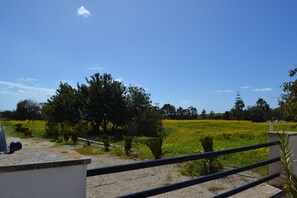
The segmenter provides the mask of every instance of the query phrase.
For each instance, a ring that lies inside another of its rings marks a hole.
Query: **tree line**
[[[192,106],[186,108],[176,107],[168,103],[163,105],[163,107],[154,106],[150,100],[150,94],[146,93],[143,88],[135,86],[126,87],[122,83],[117,81],[109,74],[105,74],[101,75],[97,73],[89,78],[91,79],[86,78],[86,84],[78,84],[76,88],[71,87],[68,83],[61,83],[54,96],[49,99],[48,102],[42,105],[30,99],[20,101],[15,111],[7,111],[1,112],[1,117],[23,120],[28,119],[28,120],[45,119],[50,123],[55,124],[74,126],[76,123],[83,122],[89,123],[92,127],[94,132],[104,131],[105,133],[110,124],[113,131],[119,129],[128,131],[134,134],[140,133],[140,131],[150,136],[154,136],[160,131],[161,125],[159,120],[164,119],[213,119],[236,120],[250,120],[256,122],[264,122],[272,119],[277,120],[295,121],[297,119],[294,112],[297,112],[296,89],[297,86],[296,79],[282,84],[282,87],[285,93],[280,96],[279,103],[279,107],[272,109],[268,103],[262,98],[258,98],[254,105],[245,107],[244,101],[242,99],[239,92],[236,95],[234,105],[230,110],[223,113],[216,113],[211,110],[208,114],[204,108],[199,115],[197,108]],[[296,76],[297,68],[289,71],[289,77],[293,78]],[[153,126],[152,135],[145,130],[152,124]]]
[[[213,111],[211,111],[208,114],[204,108],[199,115],[197,108],[191,106],[185,109],[181,107],[177,108],[169,103],[165,104],[161,109],[165,118],[168,119],[179,119],[183,120],[196,119],[210,119],[233,120],[249,120],[255,122],[265,122],[272,119],[277,120],[291,120],[291,117],[285,116],[283,114],[280,107],[274,109],[270,108],[269,104],[262,98],[258,98],[255,105],[244,108],[245,106],[244,102],[241,98],[239,91],[236,96],[234,106],[230,110],[223,113],[216,113]]]

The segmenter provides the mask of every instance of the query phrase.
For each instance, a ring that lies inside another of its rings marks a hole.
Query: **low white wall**
[[[10,172],[5,172],[0,174],[0,197],[3,198],[86,198],[86,173],[87,165],[76,165],[74,166],[68,166],[62,167],[41,169],[33,170]]]

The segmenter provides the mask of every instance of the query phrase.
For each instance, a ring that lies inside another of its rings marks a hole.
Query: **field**
[[[166,136],[163,142],[163,151],[166,153],[165,157],[175,156],[179,156],[198,153],[203,150],[198,138],[205,136],[210,136],[214,137],[214,150],[220,150],[239,147],[267,142],[268,140],[269,122],[261,123],[254,123],[247,121],[234,121],[212,120],[164,120],[163,125]],[[223,156],[218,159],[226,166],[241,166],[268,159],[268,148],[259,149]],[[23,124],[23,127],[29,127],[33,132],[33,136],[42,136],[44,129],[44,122],[40,121],[36,121],[28,123],[25,121],[9,121],[9,123],[4,124],[5,131],[14,135],[18,135],[14,131],[12,126],[18,123]],[[152,159],[153,157],[147,147],[143,143],[143,138],[135,138],[133,145],[134,148],[137,148],[137,157],[143,159]],[[294,131],[293,127],[295,123],[274,123],[276,131]],[[257,170],[263,174],[267,174],[267,168],[264,167]],[[116,144],[123,145],[123,142],[113,142]]]
[[[205,136],[210,136],[214,137],[214,150],[221,150],[263,143],[268,141],[269,122],[261,123],[255,123],[247,121],[235,121],[203,120],[187,120],[183,121],[171,120],[166,120],[163,122],[165,130],[168,135],[164,141],[163,150],[169,152],[168,156],[179,156],[196,153],[202,150],[199,138]],[[225,165],[232,166],[241,166],[268,159],[268,148],[260,148],[262,149],[253,150],[224,156],[220,157],[220,161]],[[294,123],[274,123],[274,127],[275,131],[293,131]],[[263,168],[256,169],[262,174],[267,174],[267,167],[263,167]]]
[[[25,134],[23,133],[19,133],[15,131],[15,125],[18,124],[22,124],[22,127],[27,128],[29,128],[32,132],[32,136],[36,137],[34,136],[42,137],[45,130],[45,121],[39,121],[41,120],[33,121],[29,121],[31,122],[26,121],[12,120],[8,121],[2,121],[2,124],[4,128],[5,134],[7,134],[18,137],[22,138],[26,138]]]

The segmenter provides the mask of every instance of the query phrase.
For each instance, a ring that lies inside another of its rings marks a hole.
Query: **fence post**
[[[290,149],[296,154],[293,156],[293,160],[297,160],[297,132],[286,132],[284,133],[288,133],[289,143],[289,145]],[[279,156],[280,152],[280,148],[279,145],[277,145],[269,147],[269,159],[271,159]],[[270,164],[269,167],[269,174],[277,173],[278,172],[282,171],[282,167],[280,162],[275,162],[277,163]],[[283,184],[282,182],[283,178],[282,177],[278,177],[268,182],[269,184],[276,187],[281,188]],[[272,131],[271,130],[268,134],[269,136],[269,142],[277,141],[278,139],[278,132]],[[295,171],[295,174],[297,174],[297,163],[293,163],[293,167]],[[279,133],[282,133],[280,130]]]

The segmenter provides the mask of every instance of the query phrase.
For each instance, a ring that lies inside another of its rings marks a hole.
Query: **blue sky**
[[[0,110],[15,109],[18,101],[29,98],[44,103],[57,89],[60,81],[67,82],[76,87],[76,82],[85,83],[85,78],[97,73],[109,73],[116,79],[122,80],[124,84],[140,85],[150,94],[153,102],[161,106],[166,103],[184,107],[195,106],[200,114],[202,109],[208,111],[223,112],[232,108],[238,90],[246,106],[255,104],[259,96],[267,101],[271,107],[277,107],[278,98],[282,93],[281,84],[288,81],[288,71],[297,65],[297,1],[255,0],[148,0],[58,0],[44,1],[34,0],[20,1],[2,0],[0,16]]]

